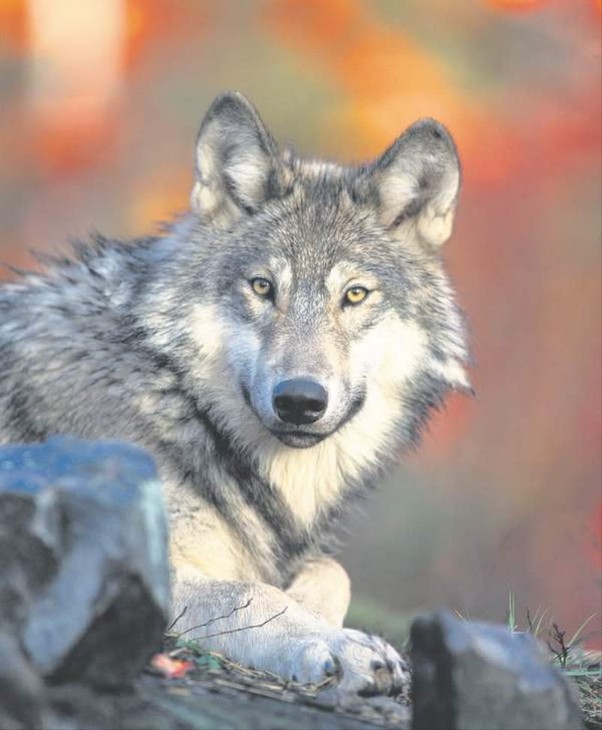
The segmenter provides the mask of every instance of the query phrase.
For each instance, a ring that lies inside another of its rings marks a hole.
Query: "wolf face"
[[[462,363],[466,357],[462,324],[441,265],[440,248],[450,234],[460,180],[458,160],[452,140],[439,123],[429,120],[413,125],[373,164],[348,168],[329,163],[299,160],[288,150],[281,153],[253,107],[239,94],[219,96],[205,118],[198,138],[196,178],[191,201],[199,237],[205,225],[222,232],[218,246],[199,244],[189,263],[202,281],[203,304],[191,290],[191,336],[200,350],[204,387],[218,389],[223,422],[232,423],[229,410],[247,411],[240,440],[249,444],[275,439],[289,448],[313,447],[364,416],[366,430],[392,429],[399,422],[413,383],[426,377],[452,388],[468,386]]]

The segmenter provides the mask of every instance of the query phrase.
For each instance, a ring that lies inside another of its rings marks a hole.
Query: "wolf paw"
[[[337,640],[336,655],[339,659],[341,670],[341,677],[339,683],[339,693],[345,692],[362,696],[387,695],[397,695],[407,688],[410,681],[410,671],[407,663],[394,648],[377,636],[369,635],[355,629],[343,629]]]
[[[292,679],[304,684],[311,683],[318,684],[333,675],[338,676],[337,695],[359,695],[363,697],[378,695],[397,695],[408,687],[410,676],[408,665],[395,649],[378,637],[351,629],[345,629],[330,633],[327,637],[304,640],[292,656],[287,672]]]
[[[318,638],[303,639],[297,648],[292,654],[284,672],[292,680],[301,684],[320,684],[330,677],[337,675],[339,671],[339,663],[330,648],[328,642]]]

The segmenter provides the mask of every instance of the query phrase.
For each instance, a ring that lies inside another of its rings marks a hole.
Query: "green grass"
[[[549,650],[551,662],[569,677],[578,690],[579,700],[586,726],[592,729],[602,729],[602,667],[600,663],[600,655],[596,656],[584,649],[585,630],[598,614],[593,614],[587,617],[569,638],[554,620],[548,608],[538,608],[533,615],[527,609],[524,629],[519,626],[514,592],[510,591],[508,597],[507,620],[508,629],[512,632],[527,631],[546,644]]]

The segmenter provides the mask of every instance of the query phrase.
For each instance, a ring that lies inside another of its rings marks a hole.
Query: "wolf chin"
[[[19,281],[0,287],[0,441],[37,441],[62,432],[92,439],[118,437],[139,443],[153,453],[164,481],[170,516],[175,615],[185,611],[176,628],[186,629],[222,616],[219,632],[265,624],[206,639],[206,646],[237,661],[302,682],[317,682],[337,673],[340,690],[365,694],[396,692],[406,679],[406,667],[398,653],[381,639],[342,627],[350,596],[348,575],[331,555],[332,535],[347,503],[377,480],[402,452],[415,444],[427,417],[450,389],[467,390],[465,328],[443,267],[441,249],[450,236],[461,176],[454,143],[442,124],[428,118],[411,126],[374,162],[353,167],[302,159],[288,149],[280,150],[251,103],[238,93],[225,93],[215,100],[199,128],[190,209],[159,235],[125,242],[96,237],[69,258],[46,260],[47,274],[25,272]]]

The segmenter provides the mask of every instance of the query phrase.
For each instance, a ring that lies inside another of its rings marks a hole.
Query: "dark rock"
[[[20,730],[24,728],[40,727],[48,721],[48,711],[45,686],[39,674],[33,669],[23,653],[15,638],[0,631],[0,727],[4,730]]]
[[[0,447],[0,629],[16,634],[32,663],[50,682],[81,681],[100,686],[119,686],[131,680],[142,668],[149,655],[159,647],[169,613],[169,577],[166,518],[163,507],[162,491],[152,459],[142,449],[120,442],[86,442],[65,436],[40,444]]]
[[[511,633],[505,627],[492,624],[463,621],[445,611],[417,618],[412,625],[411,634],[413,677],[412,684],[413,713],[412,730],[533,730],[571,730],[582,727],[579,710],[565,677],[551,664],[537,641],[529,634]]]

